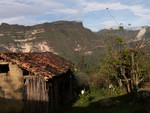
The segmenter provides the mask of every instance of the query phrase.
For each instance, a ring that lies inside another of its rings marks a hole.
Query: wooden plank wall
[[[25,79],[26,83],[25,82],[26,86],[26,95],[25,99],[26,97],[25,101],[26,99],[25,104],[25,113],[49,113],[49,101],[48,92],[46,87],[46,83],[43,79],[42,77],[29,77]]]
[[[25,78],[26,83],[26,92],[25,96],[26,100],[25,105],[25,113],[51,113],[57,109],[61,108],[62,107],[67,103],[69,102],[72,97],[72,82],[70,78],[70,73],[65,73],[65,74],[55,77],[54,78],[49,80],[46,83],[42,77],[38,76],[30,76]]]

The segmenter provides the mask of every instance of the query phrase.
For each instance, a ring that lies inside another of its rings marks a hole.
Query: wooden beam
[[[39,76],[33,75],[27,75],[22,77],[25,79],[28,78],[35,78]]]
[[[0,64],[5,65],[5,64],[9,64],[10,63],[2,60],[0,60]]]

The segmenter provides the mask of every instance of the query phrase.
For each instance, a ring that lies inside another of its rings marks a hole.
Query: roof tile
[[[0,57],[8,61],[9,61],[13,62],[29,71],[39,75],[45,76],[51,78],[54,76],[60,75],[68,71],[72,66],[72,64],[68,61],[67,61],[61,57],[52,53],[48,52],[36,53],[38,52],[34,53],[36,52],[32,53],[0,53]]]

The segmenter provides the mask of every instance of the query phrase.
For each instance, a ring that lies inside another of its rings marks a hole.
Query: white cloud
[[[19,16],[21,17],[15,17],[4,19],[0,19],[0,23],[4,23],[15,24],[16,23],[20,25],[32,25],[37,24],[41,22],[45,22],[42,20],[38,21],[35,19],[31,18],[27,18],[23,16]]]
[[[59,21],[59,19],[74,20],[81,20],[85,21],[86,19],[90,20],[91,14],[102,11],[106,10],[107,7],[111,11],[122,11],[122,10],[127,12],[129,11],[132,16],[137,18],[136,20],[134,19],[131,23],[137,23],[137,22],[145,24],[149,23],[150,17],[150,8],[146,7],[142,4],[132,5],[123,4],[120,0],[113,0],[105,1],[105,2],[101,0],[77,0],[73,1],[65,0],[19,0],[0,0],[0,22],[4,22],[21,24],[25,24],[29,25],[30,24],[35,24],[38,22],[43,22],[44,19],[42,19],[48,15],[49,20],[47,18],[47,21],[51,21],[51,15],[55,16],[55,19],[57,16]],[[101,25],[105,27],[109,27],[116,26],[116,24],[114,20],[108,20],[108,18],[103,15],[100,15],[95,17],[97,20],[93,21],[92,22],[94,23],[88,23],[86,24],[92,25],[93,28],[96,22],[101,24]],[[37,18],[41,18],[42,20],[38,19],[38,21],[37,22]],[[97,21],[98,20],[101,20],[101,22]],[[128,20],[128,17],[124,17],[127,18]],[[94,18],[93,16],[92,19]]]
[[[135,5],[133,6],[129,6],[128,9],[132,11],[135,15],[140,16],[150,16],[150,9],[144,8],[143,6]]]
[[[103,27],[104,28],[113,28],[117,26],[118,26],[114,20],[105,20],[107,21],[102,21],[101,24]]]
[[[58,9],[52,10],[56,13],[67,14],[74,14],[78,13],[78,10],[70,8],[66,8],[64,9]]]
[[[61,7],[65,5],[59,2],[55,2],[54,0],[35,0],[37,1],[33,0],[29,0],[34,2],[34,4],[42,4],[46,6],[55,7]]]
[[[128,10],[132,12],[133,13],[135,14],[133,15],[141,16],[146,15],[150,15],[150,8],[146,8],[142,5],[125,5],[118,2],[114,3],[107,3],[93,2],[89,2],[84,0],[80,0],[82,1],[82,5],[85,7],[84,10],[86,12],[90,12],[97,11],[106,10],[104,9],[109,8],[111,10]]]
[[[49,0],[35,0],[37,1],[33,0],[9,0],[5,1],[4,0],[0,1],[0,18],[8,18],[20,16],[24,16],[26,15],[28,16],[33,15],[31,16],[45,14],[50,11],[51,11],[51,9],[56,7],[57,8],[63,6],[63,4]]]
[[[41,14],[44,10],[45,9],[40,9],[35,6],[28,5],[26,4],[22,4],[14,2],[6,2],[4,3],[0,2],[0,18],[8,18],[20,16],[31,15],[36,15]]]
[[[85,10],[86,12],[95,11],[105,10],[106,8],[110,8],[112,10],[122,10],[126,8],[126,6],[121,4],[122,3],[102,3],[92,2],[90,3],[86,3],[85,6],[86,6]]]
[[[82,6],[84,6],[83,12],[86,13],[93,12],[97,12],[106,10],[106,8],[109,8],[109,11],[115,10],[113,11],[119,11],[123,10],[127,12],[132,13],[132,17],[129,18],[135,17],[133,18],[137,17],[136,18],[136,21],[134,18],[132,22],[131,18],[130,20],[131,22],[130,23],[136,26],[139,25],[146,25],[150,24],[149,22],[150,18],[150,8],[144,7],[144,5],[143,4],[131,5],[123,4],[120,2],[113,2],[115,3],[111,2],[110,3],[108,2],[104,3],[98,2],[92,2],[94,1],[89,2],[88,0],[77,0],[82,2]],[[108,19],[105,20],[101,22],[100,21],[100,25],[101,25],[106,28],[110,28],[111,27],[116,26],[116,22],[113,20],[106,20]],[[100,19],[105,18],[107,17],[103,17],[103,15],[102,14],[100,18]],[[128,18],[129,17],[123,17],[126,18],[129,23]],[[127,23],[124,19],[123,22],[127,24]]]
[[[125,5],[118,2],[114,3],[110,3],[90,2],[86,0],[77,0],[78,7],[67,7],[67,3],[55,2],[57,1],[51,0],[14,0],[1,0],[0,3],[0,17],[6,17],[26,15],[37,15],[42,13],[46,14],[51,13],[56,14],[54,13],[65,14],[73,14],[86,13],[96,11],[101,11],[107,9],[105,8],[109,8],[111,10],[127,10],[131,11],[134,15],[141,16],[150,15],[150,9],[146,8],[143,7],[145,6],[139,5],[135,5],[129,6],[131,5]]]

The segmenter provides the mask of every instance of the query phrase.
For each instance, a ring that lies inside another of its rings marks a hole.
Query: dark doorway
[[[8,64],[0,64],[0,73],[8,73],[9,69],[9,68]]]

